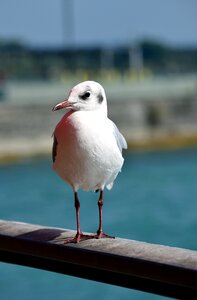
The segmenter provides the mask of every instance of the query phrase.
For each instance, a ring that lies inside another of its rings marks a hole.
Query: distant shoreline
[[[108,100],[108,106],[109,116],[117,125],[120,130],[125,136],[129,146],[129,151],[146,151],[183,148],[197,146],[197,74],[191,74],[186,76],[174,76],[158,78],[153,78],[136,82],[106,82],[105,84]],[[56,125],[65,111],[55,112],[50,111],[55,103],[65,98],[72,84],[63,82],[45,82],[23,81],[21,82],[8,82],[6,98],[0,104],[0,163],[10,163],[26,159],[30,159],[40,157],[49,157],[51,152],[52,144],[52,140],[51,136]]]
[[[52,140],[53,139],[38,140],[34,143],[27,140],[29,139],[20,140],[20,143],[16,143],[12,140],[4,144],[4,149],[0,148],[0,164],[10,164],[27,160],[32,160],[44,158],[50,158],[51,154]],[[197,134],[195,135],[176,135],[168,136],[160,138],[148,138],[150,139],[136,141],[127,139],[128,145],[129,146],[127,152],[130,153],[138,151],[154,151],[171,150],[175,150],[193,147],[197,146]],[[41,142],[39,144],[38,141],[39,140]]]

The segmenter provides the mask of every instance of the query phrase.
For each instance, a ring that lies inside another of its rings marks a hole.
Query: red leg
[[[103,199],[103,192],[101,189],[99,198],[98,202],[99,212],[99,227],[97,231],[98,238],[101,237],[102,233],[103,233],[102,226],[102,215]]]
[[[82,233],[80,226],[80,201],[79,201],[77,192],[74,192],[74,197],[76,213],[77,232],[75,237],[71,238],[68,239],[64,241],[64,244],[73,243],[78,243],[82,240],[86,240],[95,237],[92,235],[86,235]]]
[[[76,214],[77,230],[76,239],[77,237],[77,243],[78,241],[78,237],[79,239],[82,233],[80,227],[80,203],[79,201],[77,192],[75,192],[74,195],[75,204]]]
[[[102,216],[103,198],[104,193],[103,190],[100,190],[100,194],[98,202],[99,212],[99,227],[97,231],[96,237],[99,238],[115,238],[112,236],[110,236],[104,233],[103,234],[102,221],[103,217]]]

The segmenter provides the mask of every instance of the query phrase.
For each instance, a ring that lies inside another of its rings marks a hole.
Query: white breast
[[[113,182],[121,168],[123,163],[123,159],[120,151],[118,147],[116,139],[113,133],[113,129],[109,119],[100,115],[100,114],[87,111],[68,112],[56,127],[54,134],[57,140],[57,149],[55,161],[53,166],[57,173],[76,190],[80,189],[89,190],[103,189],[105,186],[112,187]]]

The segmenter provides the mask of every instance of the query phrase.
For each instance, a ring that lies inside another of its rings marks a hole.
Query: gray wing
[[[114,124],[111,120],[113,127],[113,133],[115,137],[119,150],[122,152],[122,149],[127,149],[127,143],[124,137],[120,132],[115,124],[115,122]]]

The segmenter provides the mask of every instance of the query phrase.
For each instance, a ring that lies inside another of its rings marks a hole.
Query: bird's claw
[[[95,234],[89,234],[77,233],[75,237],[69,238],[64,241],[64,244],[74,243],[78,243],[82,241],[84,241],[90,239],[95,239],[108,238],[115,239],[115,237],[113,236],[108,235],[103,232],[96,231],[98,232]]]
[[[115,239],[115,237],[113,236],[108,235],[101,231],[102,232],[98,231],[97,230],[97,235],[96,233],[95,238],[99,239],[102,238],[108,238]]]
[[[77,233],[75,237],[66,239],[64,242],[64,244],[73,243],[78,243],[82,241],[84,241],[89,239],[93,239],[94,237],[94,235],[90,235],[81,233]]]

